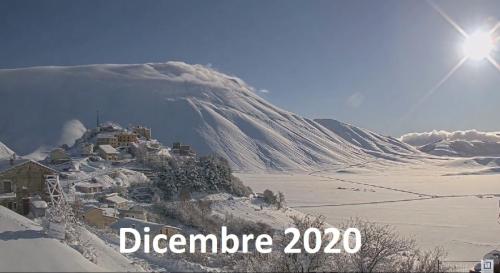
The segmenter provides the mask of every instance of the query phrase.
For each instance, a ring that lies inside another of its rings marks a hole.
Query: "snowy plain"
[[[419,161],[412,164],[397,164],[381,166],[378,162],[368,162],[362,166],[340,168],[308,173],[264,174],[237,174],[241,179],[255,191],[260,192],[267,188],[285,193],[288,206],[305,213],[325,216],[328,222],[334,226],[352,217],[358,217],[378,223],[393,225],[402,235],[415,238],[420,246],[424,248],[444,247],[448,253],[447,260],[480,260],[483,255],[492,250],[500,248],[500,240],[496,235],[500,230],[499,216],[500,176],[488,171],[496,167],[479,165],[476,159],[462,159],[445,158]],[[467,175],[463,172],[474,173],[478,170],[486,171],[482,175],[472,174]]]

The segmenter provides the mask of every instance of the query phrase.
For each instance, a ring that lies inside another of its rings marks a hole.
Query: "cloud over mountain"
[[[450,132],[442,130],[435,130],[431,132],[415,133],[409,133],[402,136],[400,138],[401,141],[414,146],[420,146],[440,141],[453,141],[457,140],[468,141],[496,142],[500,142],[500,132],[484,132],[476,130],[472,130],[456,131]]]
[[[277,107],[258,96],[258,91],[240,79],[201,65],[191,65],[180,62],[119,65],[111,64],[65,67],[40,67],[0,70],[0,92],[2,96],[0,103],[0,115],[10,118],[0,120],[0,139],[21,153],[29,153],[44,145],[53,145],[70,142],[84,130],[84,126],[95,126],[96,111],[101,112],[101,121],[114,121],[125,126],[141,124],[152,128],[153,136],[166,144],[179,141],[192,145],[199,154],[217,153],[226,158],[234,168],[242,170],[304,170],[317,169],[324,165],[332,166],[366,161],[380,155],[372,153],[353,144],[342,135],[328,129],[316,122]],[[65,132],[60,142],[60,125],[76,118],[83,123],[73,122],[63,128]]]

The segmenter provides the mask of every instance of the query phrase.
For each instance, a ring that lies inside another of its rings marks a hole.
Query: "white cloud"
[[[362,93],[358,92],[355,92],[355,93],[349,96],[346,101],[347,105],[348,105],[353,108],[357,108],[363,104],[365,97]]]
[[[431,132],[415,133],[409,133],[404,135],[400,137],[400,140],[408,144],[415,146],[420,146],[439,141],[444,140],[452,141],[457,140],[473,141],[494,142],[500,142],[500,132],[486,132],[478,131],[473,129],[473,130],[458,131],[450,132],[442,130],[439,131],[435,130]]]
[[[78,120],[74,119],[69,121],[64,124],[59,142],[57,143],[60,145],[66,144],[70,146],[72,146],[76,140],[82,136],[86,131],[87,130],[85,126]]]
[[[270,93],[270,91],[266,89],[260,89],[259,92],[262,93],[266,93],[264,94]]]

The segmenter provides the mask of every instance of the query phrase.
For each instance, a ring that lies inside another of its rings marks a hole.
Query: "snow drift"
[[[30,220],[4,207],[0,206],[0,267],[1,271],[9,271],[13,272],[26,271],[51,272],[68,272],[103,271],[103,269],[87,260],[77,251],[55,239],[45,237],[42,233],[42,228]],[[27,258],[31,262],[26,262]]]
[[[373,157],[363,149],[314,121],[278,108],[256,95],[256,91],[240,79],[200,65],[190,65],[180,62],[163,63],[123,65],[108,64],[67,67],[40,67],[0,70],[0,92],[3,98],[0,102],[0,115],[12,117],[0,120],[0,138],[21,153],[28,153],[45,144],[51,144],[60,135],[60,126],[69,120],[80,119],[87,127],[95,126],[97,109],[101,114],[101,120],[115,121],[123,125],[140,124],[151,127],[154,137],[167,144],[178,141],[192,145],[199,154],[217,153],[226,158],[234,168],[241,170],[274,169],[280,170],[317,168],[322,165],[354,163]]]

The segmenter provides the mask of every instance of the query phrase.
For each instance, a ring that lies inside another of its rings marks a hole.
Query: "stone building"
[[[194,157],[196,156],[196,152],[192,149],[190,145],[182,144],[179,142],[174,142],[171,150],[172,154],[178,156],[187,156]]]
[[[51,151],[49,155],[50,163],[55,164],[60,164],[65,163],[71,161],[71,159],[70,157],[63,148],[56,148]]]
[[[99,135],[98,133],[96,140],[96,144],[97,146],[104,145],[109,145],[115,148],[118,147],[118,140],[114,133],[100,133]]]
[[[98,193],[102,192],[104,187],[103,186],[101,183],[81,182],[75,184],[75,190],[78,192],[85,193],[89,194]]]
[[[118,133],[116,136],[118,143],[118,147],[129,147],[131,143],[134,143],[138,141],[137,134],[128,132],[120,132],[122,133]]]
[[[147,140],[151,140],[152,135],[151,134],[151,130],[152,129],[141,126],[137,126],[133,128],[133,132],[142,137],[146,139]]]
[[[143,207],[136,205],[133,206],[127,209],[119,210],[120,217],[125,217],[142,220],[147,221],[148,219],[148,214],[146,210]]]
[[[106,160],[110,161],[114,161],[118,160],[118,157],[119,153],[116,149],[109,145],[100,145],[98,148],[98,152],[99,156]]]
[[[104,202],[108,204],[109,207],[113,207],[117,209],[125,210],[129,208],[129,201],[126,199],[122,197],[120,197],[117,193],[113,193],[108,195],[104,198]]]
[[[45,175],[50,175],[57,174],[57,171],[35,161],[26,159],[12,159],[0,161],[0,204],[21,214],[26,215],[30,212],[31,198],[35,196],[40,196],[42,200],[49,201],[45,179]]]
[[[88,206],[83,209],[82,220],[88,224],[96,227],[102,229],[108,227],[114,223],[119,220],[117,210],[113,208],[100,208],[93,206]]]

